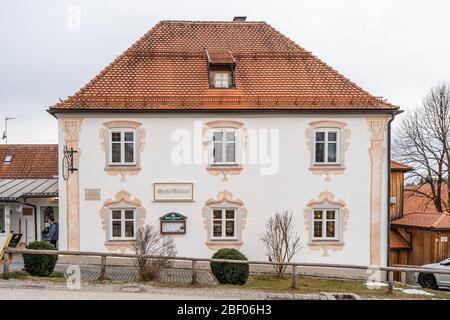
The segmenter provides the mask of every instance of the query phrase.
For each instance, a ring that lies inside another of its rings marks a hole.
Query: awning
[[[52,178],[50,179],[0,179],[0,200],[14,201],[20,198],[43,197],[53,197],[58,196],[58,178]]]

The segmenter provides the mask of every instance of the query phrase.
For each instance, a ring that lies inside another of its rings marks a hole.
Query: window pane
[[[221,219],[222,217],[222,211],[220,210],[213,210],[213,218],[216,219]]]
[[[223,162],[222,145],[222,143],[214,143],[213,158],[215,163],[216,162]]]
[[[328,162],[336,162],[337,160],[337,147],[336,143],[329,143],[328,146]]]
[[[330,237],[335,237],[335,221],[327,221],[327,226],[326,231],[327,235],[325,236]]]
[[[134,211],[132,210],[125,210],[125,219],[134,219]]]
[[[328,210],[327,213],[327,219],[332,220],[336,219],[335,218],[335,211],[333,210]]]
[[[234,221],[226,221],[226,236],[229,237],[234,237]]]
[[[322,218],[322,211],[314,211],[314,220],[321,220]]]
[[[319,141],[323,141],[321,142],[325,141],[325,132],[317,132],[315,133],[316,139],[314,140]]]
[[[328,132],[328,141],[337,141],[337,133],[335,132]]]
[[[234,219],[234,212],[235,214],[234,210],[226,210],[226,219]]]
[[[125,237],[134,237],[134,221],[125,221]]]
[[[126,163],[130,163],[134,162],[134,144],[132,143],[125,143],[125,161]]]
[[[223,132],[216,131],[215,133],[214,131],[213,137],[213,141],[222,141],[223,139]]]
[[[125,139],[123,140],[128,141],[134,141],[134,133],[132,132],[126,132],[124,133]]]
[[[315,157],[315,161],[319,163],[322,162],[324,162],[325,156],[324,147],[324,143],[316,143]]]
[[[235,162],[235,144],[233,143],[226,143],[226,162]]]
[[[112,141],[116,142],[120,142],[121,140],[121,132],[112,132]]]
[[[320,221],[314,221],[314,237],[322,237],[322,222]]]
[[[235,133],[233,132],[226,132],[226,140],[229,141],[235,141]]]
[[[114,163],[120,163],[121,161],[121,144],[119,143],[112,143],[112,160],[110,160]]]
[[[121,219],[121,210],[113,210],[112,213],[112,219]]]
[[[121,221],[113,221],[112,224],[112,236],[115,237],[121,237]]]
[[[216,237],[221,237],[222,235],[222,221],[220,220],[214,220],[213,223],[213,236]]]

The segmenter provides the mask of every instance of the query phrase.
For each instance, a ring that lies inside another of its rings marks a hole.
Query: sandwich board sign
[[[19,247],[23,234],[21,233],[12,233],[8,235],[8,236],[4,243],[4,244],[0,252],[0,261],[2,261],[4,256],[4,251],[6,247],[11,248],[15,248]]]

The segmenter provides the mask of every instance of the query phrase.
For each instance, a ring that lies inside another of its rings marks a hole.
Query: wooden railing
[[[262,261],[240,260],[216,259],[203,258],[183,257],[176,256],[170,257],[121,253],[99,252],[70,251],[50,250],[37,250],[27,249],[5,248],[3,264],[3,279],[8,280],[9,278],[10,261],[13,254],[38,254],[68,256],[80,256],[101,257],[100,274],[99,279],[104,279],[106,275],[107,257],[114,258],[121,258],[136,259],[140,258],[153,259],[161,259],[177,261],[188,261],[192,262],[192,276],[191,283],[196,284],[198,279],[197,274],[198,270],[197,265],[198,262],[217,262],[256,265],[266,265],[270,266],[281,265],[290,266],[292,270],[291,274],[292,288],[297,288],[297,276],[299,267],[313,267],[333,269],[348,269],[374,271],[383,271],[387,273],[388,277],[388,287],[389,291],[393,291],[393,272],[410,273],[410,272],[419,273],[424,273],[445,274],[450,275],[450,270],[428,268],[416,266],[396,266],[386,267],[339,264],[305,263],[291,262],[278,262]]]

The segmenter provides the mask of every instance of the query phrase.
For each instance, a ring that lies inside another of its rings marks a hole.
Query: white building
[[[388,144],[390,120],[399,112],[397,107],[369,94],[264,22],[248,22],[238,19],[232,22],[161,21],[74,95],[50,108],[59,123],[59,163],[65,163],[59,171],[60,249],[102,251],[130,251],[136,229],[148,224],[174,235],[179,256],[210,257],[218,248],[231,247],[239,249],[250,259],[267,259],[260,235],[264,232],[267,219],[283,209],[293,212],[296,229],[304,246],[293,260],[297,261],[370,265],[385,265],[387,260],[388,182]]]

